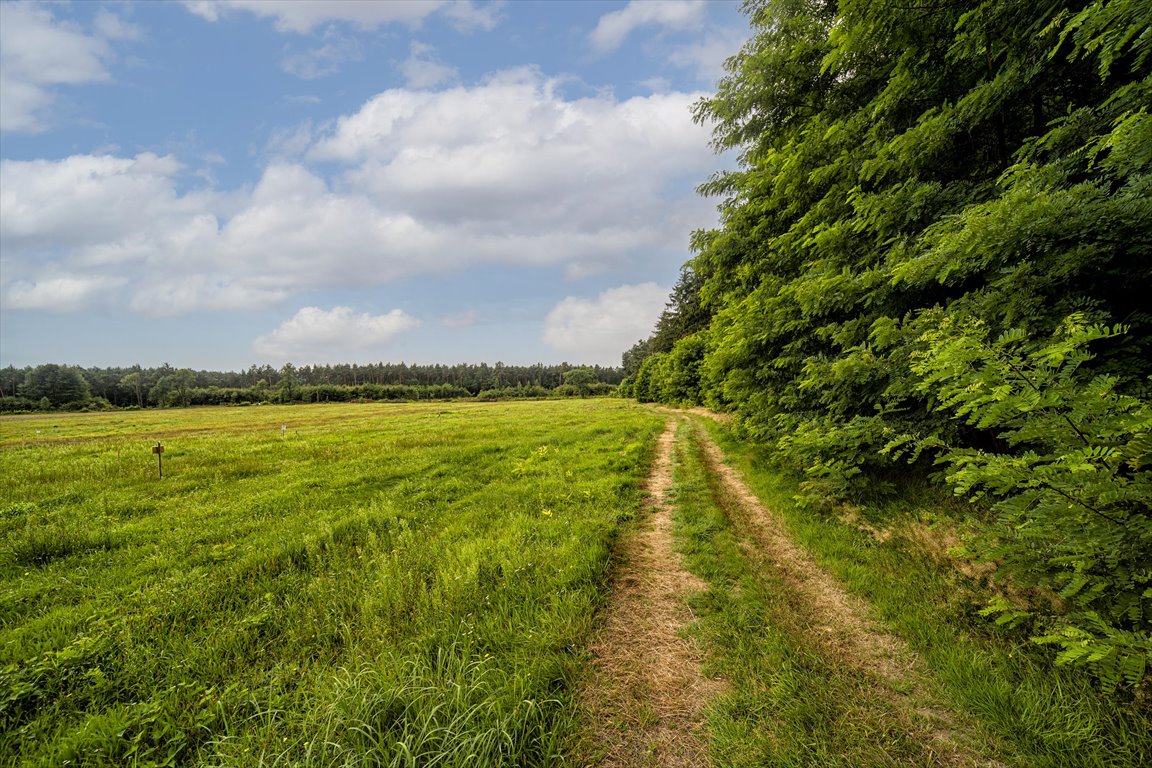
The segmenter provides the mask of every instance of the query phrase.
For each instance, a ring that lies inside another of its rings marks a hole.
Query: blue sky
[[[716,224],[715,201],[698,198],[693,187],[730,162],[708,147],[709,129],[691,122],[690,104],[713,91],[725,58],[737,53],[748,29],[734,2],[520,2],[316,0],[194,0],[183,3],[0,3],[0,364],[158,365],[234,370],[252,363],[396,362],[618,363],[622,351],[649,332],[685,259],[691,231]]]

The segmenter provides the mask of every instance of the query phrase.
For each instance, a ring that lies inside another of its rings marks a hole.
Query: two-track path
[[[682,633],[692,618],[686,597],[708,585],[685,569],[673,543],[671,492],[679,418],[670,418],[658,442],[657,454],[647,483],[645,510],[635,531],[622,539],[617,551],[618,563],[601,630],[592,647],[593,669],[583,693],[584,716],[594,745],[595,764],[607,768],[658,766],[673,768],[708,765],[704,714],[708,701],[726,688],[724,682],[704,676],[701,670],[702,650]],[[963,767],[1000,765],[986,758],[971,725],[928,692],[926,665],[902,639],[880,627],[869,615],[867,603],[849,592],[792,540],[781,520],[760,502],[736,469],[727,464],[719,447],[701,430],[694,430],[703,446],[707,466],[737,510],[735,524],[746,533],[762,567],[774,569],[803,600],[813,631],[813,643],[827,656],[856,669],[872,681],[873,692],[906,712],[905,724],[915,733],[932,765]]]

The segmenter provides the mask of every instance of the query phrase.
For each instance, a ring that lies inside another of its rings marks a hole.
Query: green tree
[[[720,199],[721,226],[693,234],[692,279],[683,287],[709,318],[696,379],[688,375],[698,342],[679,343],[698,334],[663,317],[641,361],[628,384],[638,399],[678,400],[695,379],[706,403],[736,412],[745,433],[806,474],[808,499],[883,490],[882,470],[891,470],[892,442],[930,434],[919,455],[924,471],[935,456],[987,455],[985,467],[1013,465],[1037,447],[1004,436],[1008,415],[975,419],[936,405],[946,388],[925,385],[925,365],[945,342],[933,329],[966,325],[995,340],[1008,331],[1019,344],[1046,346],[1072,315],[1088,327],[1124,323],[1129,332],[1099,337],[1092,357],[1043,386],[1052,408],[1084,408],[1098,376],[1110,377],[1109,393],[1143,402],[1152,391],[1152,315],[1146,308],[1152,285],[1152,53],[1147,0],[1079,0],[909,3],[892,0],[755,0],[745,5],[753,36],[729,64],[715,94],[696,104],[695,118],[712,126],[714,147],[736,153],[738,168],[716,173],[699,190]],[[1035,552],[1061,551],[1059,529],[1036,527]],[[1053,488],[1074,478],[1074,460],[1051,460]],[[993,506],[1020,498],[1008,485],[982,485]],[[1091,609],[1109,631],[1136,631],[1098,605]],[[1084,613],[1068,627],[1102,637]],[[1109,545],[1096,539],[1079,541],[1083,555]],[[1004,551],[1027,571],[1023,547]],[[1076,452],[1048,444],[1050,455],[1070,458]],[[1013,407],[1027,408],[1026,399],[1008,398]]]
[[[716,148],[739,151],[740,168],[716,174],[700,190],[723,198],[721,228],[694,234],[692,269],[702,277],[701,302],[713,314],[703,376],[706,400],[737,412],[751,434],[840,490],[869,484],[869,468],[884,464],[886,436],[939,421],[915,387],[908,365],[922,332],[918,315],[935,305],[986,321],[993,332],[1019,326],[1032,338],[1046,337],[1071,311],[1086,310],[1094,321],[1131,323],[1132,334],[1103,350],[1093,365],[1119,373],[1119,388],[1143,388],[1152,369],[1146,297],[1152,287],[1152,219],[1148,192],[1152,167],[1147,16],[1130,0],[1083,3],[1013,0],[975,5],[771,0],[746,5],[755,34],[729,67],[716,95],[697,104],[696,118],[713,125]],[[835,478],[839,466],[854,472]]]
[[[282,402],[290,402],[294,394],[299,388],[299,381],[297,375],[297,368],[291,363],[285,363],[280,372],[280,377],[276,387],[279,397]]]
[[[564,384],[575,387],[579,393],[580,397],[587,397],[591,392],[593,387],[598,381],[596,374],[592,369],[585,367],[570,369],[563,376]]]
[[[1059,610],[1039,603],[1026,611],[1000,598],[988,610],[1011,623],[1035,619],[1034,639],[1063,647],[1059,661],[1091,665],[1110,689],[1123,680],[1136,685],[1152,665],[1152,521],[1152,404],[1116,391],[1117,377],[1109,375],[1082,376],[1080,371],[1094,359],[1087,346],[1122,336],[1127,329],[1087,324],[1083,315],[1071,315],[1050,339],[1030,343],[1024,331],[1009,331],[990,341],[985,324],[979,319],[963,320],[937,312],[924,319],[937,323],[923,335],[924,346],[911,363],[921,391],[932,396],[937,410],[950,413],[970,425],[995,430],[1007,444],[1004,450],[952,447],[940,457],[956,493],[976,497],[991,495],[996,516],[978,544],[986,559],[996,561],[1021,585],[1040,587],[1059,595],[1067,606]],[[917,449],[939,445],[938,437],[921,438]],[[906,438],[892,442],[890,449],[909,444]]]
[[[180,369],[161,377],[149,392],[149,399],[162,407],[187,407],[190,402],[191,391],[195,381],[195,374],[189,369]]]
[[[55,408],[66,406],[82,406],[90,400],[91,394],[90,388],[80,369],[76,367],[53,364],[44,364],[36,367],[27,372],[20,396],[36,401],[47,400],[50,407]]]
[[[120,386],[133,392],[135,397],[137,406],[143,408],[145,404],[145,387],[141,370],[133,370],[120,379]]]

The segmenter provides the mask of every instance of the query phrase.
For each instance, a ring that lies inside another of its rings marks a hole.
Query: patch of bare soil
[[[760,549],[757,554],[766,559],[797,592],[809,609],[809,619],[819,643],[837,661],[862,672],[876,681],[879,694],[899,705],[923,732],[926,748],[932,751],[935,764],[942,766],[1000,766],[978,754],[978,740],[956,714],[934,700],[922,683],[926,673],[922,662],[903,640],[887,632],[870,619],[866,602],[847,591],[790,538],[780,520],[756,497],[737,470],[726,464],[720,448],[705,435],[701,435],[709,469],[720,477],[727,494],[736,501]]]
[[[722,424],[729,424],[732,420],[732,414],[713,411],[703,407],[691,407],[679,408],[661,407],[662,410],[674,413],[685,413],[703,417]]]
[[[722,682],[705,677],[700,671],[700,654],[694,642],[679,633],[692,618],[685,595],[706,588],[705,583],[684,569],[673,544],[670,497],[676,422],[671,421],[659,439],[656,461],[647,483],[646,514],[637,531],[623,540],[617,553],[620,561],[604,615],[603,629],[592,647],[594,671],[584,689],[582,707],[602,768],[639,768],[643,766],[686,768],[708,765],[703,710],[708,701],[725,687]]]

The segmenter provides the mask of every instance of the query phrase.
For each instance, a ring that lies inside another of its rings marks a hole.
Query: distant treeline
[[[267,365],[236,372],[200,371],[174,368],[166,364],[156,368],[129,367],[91,368],[54,364],[0,369],[0,412],[207,405],[238,405],[267,402],[330,402],[438,399],[476,396],[485,399],[599,395],[610,393],[623,377],[621,369],[601,367],[575,367],[568,364],[520,366],[497,364],[415,365],[378,363],[366,365],[349,364],[299,367],[289,364],[277,369]]]

